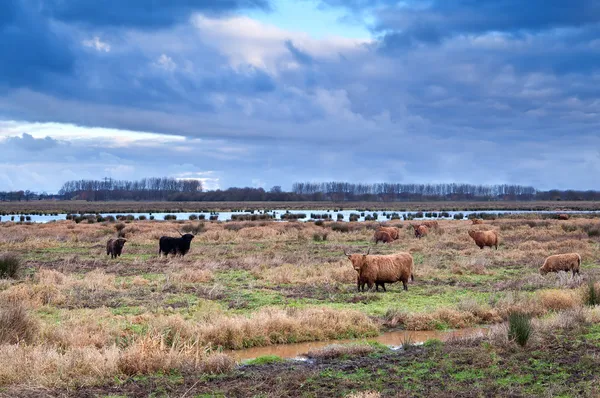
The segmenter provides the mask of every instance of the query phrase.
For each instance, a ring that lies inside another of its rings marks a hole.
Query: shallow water
[[[412,343],[422,343],[430,339],[438,339],[442,341],[457,337],[463,337],[483,335],[488,332],[488,328],[466,328],[447,331],[391,331],[372,338],[322,341],[291,344],[276,345],[238,350],[228,350],[224,352],[239,361],[251,359],[267,355],[276,355],[283,358],[294,358],[301,357],[309,351],[327,346],[333,344],[344,344],[371,341],[375,341],[393,347],[401,346],[408,337]]]
[[[416,211],[408,212],[384,210],[372,212],[360,212],[356,210],[349,210],[331,211],[320,209],[312,210],[290,210],[289,213],[296,214],[306,214],[306,218],[297,220],[301,222],[310,219],[311,213],[318,214],[331,214],[331,221],[337,221],[337,214],[341,214],[344,216],[343,221],[348,221],[350,214],[354,213],[359,215],[364,214],[357,221],[365,221],[365,217],[374,213],[378,214],[378,221],[382,222],[389,221],[383,213],[389,214],[396,213],[401,217],[408,214],[414,215]],[[462,213],[466,217],[473,213],[498,214],[524,214],[537,213],[541,214],[556,213],[581,214],[600,213],[600,211],[595,210],[587,211],[550,211],[546,210],[542,211],[520,210],[486,210],[482,211],[448,211],[449,217],[442,217],[432,218],[422,217],[414,220],[436,219],[437,220],[452,219],[455,214]],[[157,220],[163,220],[165,215],[170,214],[176,215],[178,220],[188,220],[190,215],[204,215],[207,221],[212,213],[194,212],[174,212],[172,213],[101,213],[102,216],[133,215],[136,219],[143,215],[149,219],[151,215]],[[30,222],[39,223],[44,223],[52,221],[60,221],[66,219],[67,214],[59,214],[57,215],[30,215]],[[250,214],[242,212],[220,212],[212,215],[217,215],[219,221],[227,221],[231,219],[233,215]],[[286,213],[285,209],[281,210],[272,210],[266,213],[274,216],[274,220],[281,220],[281,216]],[[0,217],[0,222],[11,221],[11,217],[15,221],[19,221],[19,215],[6,215]],[[262,213],[259,211],[254,212],[258,215]]]

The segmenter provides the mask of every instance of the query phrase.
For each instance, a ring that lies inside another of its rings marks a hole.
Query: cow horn
[[[366,254],[367,255],[369,255],[371,248],[371,247],[370,245]]]
[[[349,257],[349,256],[345,249],[343,249],[344,254],[348,257]]]
[[[177,232],[181,235],[179,236],[183,236],[183,235],[180,231],[176,229],[176,233]]]

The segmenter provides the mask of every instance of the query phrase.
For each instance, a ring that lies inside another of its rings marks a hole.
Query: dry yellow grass
[[[579,292],[570,290],[549,289],[540,291],[537,294],[541,302],[541,305],[548,310],[552,310],[556,311],[569,309],[577,306],[581,306],[582,302]]]

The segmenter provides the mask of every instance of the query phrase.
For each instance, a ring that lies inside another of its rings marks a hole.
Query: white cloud
[[[156,66],[167,71],[172,72],[177,68],[177,64],[173,61],[173,59],[165,54],[161,54],[161,55],[154,64]]]
[[[100,52],[107,52],[107,53],[111,51],[111,47],[108,43],[101,41],[101,39],[97,36],[96,36],[91,39],[88,40],[84,40],[82,43],[84,46],[93,48]]]

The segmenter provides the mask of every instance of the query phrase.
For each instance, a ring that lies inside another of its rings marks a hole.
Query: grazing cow
[[[486,246],[490,247],[495,246],[496,250],[498,249],[498,234],[495,230],[483,231],[469,230],[468,232],[469,236],[473,239],[478,247],[482,249]]]
[[[388,233],[393,240],[397,240],[399,237],[399,231],[397,227],[387,227],[380,225],[377,229],[377,231],[383,231]]]
[[[357,288],[364,291],[364,284],[367,284],[369,291],[375,285],[378,291],[378,286],[382,286],[386,292],[385,283],[394,283],[398,281],[402,281],[404,290],[408,290],[407,284],[410,279],[414,281],[414,274],[413,276],[414,265],[412,256],[408,253],[404,252],[388,255],[373,255],[369,256],[370,249],[366,254],[356,254],[348,255],[344,250],[344,254],[349,258],[358,274],[357,279]]]
[[[472,219],[472,224],[475,225],[479,224],[483,224],[483,220],[481,219]]]
[[[564,214],[560,214],[556,217],[560,220],[569,220],[570,217],[569,214],[563,213]]]
[[[170,254],[184,256],[190,249],[191,242],[195,235],[189,234],[179,234],[182,236],[178,238],[163,236],[159,239],[159,257],[163,252],[167,257],[169,253]]]
[[[387,231],[379,230],[374,233],[374,240],[376,245],[380,240],[384,243],[390,243],[394,241],[394,240]]]
[[[567,272],[571,271],[574,276],[579,273],[581,262],[581,256],[577,253],[568,253],[566,254],[562,254],[552,255],[546,258],[543,264],[539,269],[540,273],[544,275],[550,272],[566,271]]]
[[[121,255],[124,245],[127,241],[126,239],[122,238],[118,238],[116,239],[110,239],[108,240],[106,249],[107,251],[107,255],[111,255],[111,258],[116,258],[116,257]]]

